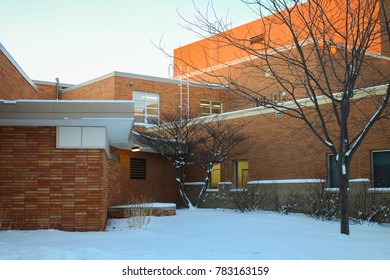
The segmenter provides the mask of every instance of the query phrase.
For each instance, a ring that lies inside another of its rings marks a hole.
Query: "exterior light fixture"
[[[133,146],[135,147],[131,147],[131,151],[134,152],[139,152],[140,151],[140,147],[138,146]]]
[[[337,53],[337,46],[335,45],[331,45],[330,48],[330,53],[333,55]]]

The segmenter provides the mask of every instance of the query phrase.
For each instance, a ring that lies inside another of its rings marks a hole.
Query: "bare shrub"
[[[299,212],[298,208],[302,205],[302,197],[298,192],[290,189],[284,199],[282,196],[279,191],[275,188],[274,187],[270,197],[270,198],[272,206],[272,210],[286,215],[292,212]]]
[[[4,229],[2,228],[5,227],[6,213],[4,212],[3,214],[1,211],[0,216],[0,229]]]
[[[339,194],[338,191],[334,192],[326,191],[326,183],[318,179],[318,183],[314,183],[309,185],[306,190],[306,194],[307,206],[305,211],[308,215],[317,219],[328,220],[334,220],[339,218],[340,204]]]
[[[351,220],[357,223],[360,223],[365,221],[379,223],[379,224],[384,223],[390,222],[390,202],[388,198],[379,192],[374,191],[370,192],[368,191],[367,187],[364,187],[355,192],[351,195],[351,210],[350,208],[351,216]]]
[[[296,191],[292,190],[291,189],[288,193],[286,198],[279,209],[279,213],[280,212],[287,215],[288,214],[292,212],[299,212],[299,208],[302,204],[302,197],[300,193]]]
[[[129,206],[125,213],[128,220],[129,228],[137,230],[141,230],[145,229],[150,222],[152,214],[153,209],[153,205],[152,200],[142,196],[140,197],[132,198],[130,201]]]
[[[241,212],[245,212],[256,211],[264,208],[263,205],[264,205],[264,201],[267,196],[269,192],[269,188],[265,188],[257,189],[249,188],[244,190],[235,192],[231,192],[231,196],[233,201],[237,207]]]

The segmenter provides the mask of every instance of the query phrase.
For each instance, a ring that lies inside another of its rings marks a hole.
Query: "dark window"
[[[374,151],[372,154],[373,176],[374,186],[376,188],[384,187],[389,188],[390,186],[390,151]]]
[[[251,46],[253,44],[261,43],[264,43],[264,34],[261,34],[250,38],[250,42]]]
[[[338,175],[337,168],[337,164],[333,155],[328,155],[328,177],[329,187],[332,188],[338,188],[339,177]]]
[[[130,158],[130,179],[146,179],[146,159],[138,158]]]

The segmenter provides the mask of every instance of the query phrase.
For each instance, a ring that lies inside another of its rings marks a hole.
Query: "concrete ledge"
[[[131,217],[131,209],[139,208],[140,209],[144,208],[149,209],[151,208],[151,216],[172,216],[176,215],[176,204],[172,203],[147,203],[145,204],[136,204],[124,205],[112,206],[108,208],[108,218],[126,218]]]

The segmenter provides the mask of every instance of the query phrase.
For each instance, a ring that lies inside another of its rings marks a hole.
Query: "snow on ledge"
[[[371,192],[390,192],[390,187],[386,188],[369,188],[368,191]]]
[[[163,203],[156,202],[152,203],[148,203],[136,204],[120,205],[116,206],[111,206],[108,208],[113,209],[132,208],[138,208],[136,207],[147,208],[159,209],[162,208],[176,208],[176,204],[174,203]]]
[[[350,179],[349,182],[355,182],[353,183],[362,182],[369,182],[371,181],[367,178],[357,178],[355,179]]]
[[[326,182],[326,180],[322,179],[283,179],[279,180],[262,180],[250,181],[246,184],[251,185],[270,184],[289,184],[308,183],[317,183]]]
[[[196,186],[203,185],[206,183],[202,182],[186,182],[185,181],[184,186]]]
[[[244,188],[233,188],[235,189],[231,189],[230,192],[244,192],[248,190]]]

